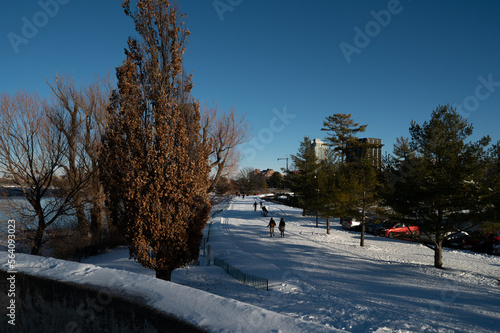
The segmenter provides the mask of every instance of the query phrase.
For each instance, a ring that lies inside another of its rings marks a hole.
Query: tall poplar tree
[[[190,75],[186,75],[182,67],[182,57],[189,32],[182,21],[184,17],[166,0],[138,0],[134,11],[128,0],[122,2],[126,15],[133,19],[139,38],[129,38],[125,62],[117,68],[118,90],[114,92],[109,109],[109,118],[100,158],[100,172],[112,221],[124,235],[130,246],[130,255],[144,266],[155,270],[157,278],[170,280],[172,271],[189,263],[197,258],[204,228],[209,215],[210,205],[207,192],[208,182],[208,143],[204,145],[201,135],[199,105],[190,95],[192,84]]]

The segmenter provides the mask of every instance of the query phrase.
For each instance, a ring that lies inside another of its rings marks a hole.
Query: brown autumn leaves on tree
[[[126,14],[134,20],[139,39],[129,38],[125,62],[117,68],[118,90],[114,92],[109,108],[108,123],[100,157],[101,178],[106,193],[112,221],[122,231],[130,246],[130,255],[144,266],[155,270],[158,278],[170,280],[172,271],[189,263],[197,258],[204,228],[209,217],[210,205],[207,191],[209,167],[208,162],[209,146],[201,137],[199,104],[189,95],[192,87],[191,76],[185,75],[182,66],[182,58],[185,48],[186,38],[189,34],[177,9],[165,0],[142,0],[137,2],[137,10],[131,8],[129,1],[124,0],[122,4]]]

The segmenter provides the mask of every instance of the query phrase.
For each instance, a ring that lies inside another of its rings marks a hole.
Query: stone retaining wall
[[[112,294],[105,288],[62,282],[39,277],[19,272],[16,273],[16,300],[15,327],[7,323],[9,319],[6,314],[8,284],[6,271],[0,269],[0,293],[3,307],[0,332],[49,332],[60,333],[64,332],[73,333],[98,332],[158,332],[175,333],[179,332],[196,333],[205,331],[170,315],[144,305],[140,298],[131,299]]]

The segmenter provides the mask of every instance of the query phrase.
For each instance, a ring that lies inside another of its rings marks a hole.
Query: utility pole
[[[277,158],[277,160],[286,160],[286,171],[288,174],[288,162],[289,158],[287,154],[286,157],[281,158]]]

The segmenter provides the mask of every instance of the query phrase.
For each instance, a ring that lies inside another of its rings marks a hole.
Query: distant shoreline
[[[24,197],[24,194],[21,188],[22,187],[8,187],[0,186],[0,199],[15,197]],[[60,190],[58,189],[48,189],[46,195],[46,196],[53,197],[51,196],[56,196]]]

